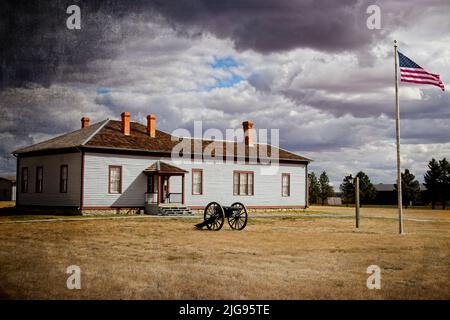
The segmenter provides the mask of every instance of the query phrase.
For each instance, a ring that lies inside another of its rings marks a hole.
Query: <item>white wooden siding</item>
[[[211,201],[216,201],[224,205],[229,205],[237,200],[248,206],[305,206],[305,179],[306,167],[302,164],[281,164],[278,173],[271,175],[263,175],[261,171],[261,165],[228,163],[224,164],[215,164],[211,162],[176,164],[165,158],[157,158],[145,156],[138,156],[94,153],[85,153],[84,206],[89,207],[121,206],[125,207],[144,206],[146,187],[146,177],[143,171],[155,161],[161,160],[189,171],[185,176],[185,203],[190,206],[204,206]],[[233,196],[233,174],[234,170],[249,171],[254,171],[254,196]],[[122,166],[122,194],[108,194],[108,169],[110,165],[117,165]],[[192,195],[192,168],[203,169],[203,195]],[[290,197],[281,197],[281,179],[282,173],[290,173]],[[170,186],[170,192],[181,192],[181,177],[171,177]]]
[[[80,203],[81,179],[81,153],[69,153],[65,154],[27,157],[19,158],[18,178],[17,182],[18,202],[19,205],[65,206],[79,207]],[[67,193],[60,193],[60,165],[68,165],[68,188]],[[36,173],[36,169],[39,165],[43,167],[43,193],[35,193]],[[28,193],[21,193],[21,175],[23,167],[28,167]]]
[[[292,165],[280,164],[278,172],[272,175],[263,175],[261,171],[261,165],[227,163],[225,164],[214,164],[210,162],[200,164],[184,164],[179,166],[191,172],[186,177],[186,194],[187,204],[193,206],[204,206],[211,201],[216,201],[224,205],[230,205],[236,201],[241,202],[248,206],[305,206],[305,165]],[[254,171],[254,196],[237,196],[233,195],[233,171]],[[196,168],[203,169],[203,195],[192,195],[192,168]],[[281,190],[281,177],[282,173],[290,173],[291,179],[291,196],[287,197],[282,197]]]

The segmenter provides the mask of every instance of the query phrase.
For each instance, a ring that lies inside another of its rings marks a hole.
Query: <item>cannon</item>
[[[222,206],[216,202],[210,202],[206,207],[204,211],[204,221],[194,226],[200,229],[206,226],[210,230],[215,231],[219,231],[223,226],[225,218],[226,216],[229,226],[234,230],[243,230],[247,223],[248,215],[246,207],[242,203],[238,202],[233,203],[231,206]]]

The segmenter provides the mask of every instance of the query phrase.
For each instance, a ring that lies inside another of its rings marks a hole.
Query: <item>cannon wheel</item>
[[[215,202],[210,202],[207,206],[204,211],[204,220],[206,221],[210,220],[213,222],[206,224],[206,225],[209,230],[218,231],[223,227],[224,221],[224,211],[222,207],[219,203]]]
[[[234,210],[233,209],[233,214],[228,217],[228,222],[231,228],[235,230],[240,230],[244,229],[247,223],[248,217],[247,210],[245,206],[241,203],[240,202],[236,202],[231,205],[231,206]],[[235,209],[239,207],[239,211]]]

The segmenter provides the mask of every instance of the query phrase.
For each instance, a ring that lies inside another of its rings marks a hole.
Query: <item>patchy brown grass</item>
[[[15,206],[15,201],[0,201],[0,208],[4,208],[13,207]]]
[[[226,224],[221,232],[199,231],[192,229],[196,219],[162,218],[17,224],[0,224],[0,296],[7,298],[32,299],[217,299],[362,299],[450,299],[450,221],[405,221],[406,235],[397,236],[397,221],[387,219],[362,219],[362,228],[356,230],[352,219],[289,217],[251,219],[245,231],[232,232]],[[68,290],[66,286],[66,267],[73,264],[80,265],[82,273],[82,290]],[[374,263],[382,268],[382,290],[368,290],[366,286],[366,268]]]
[[[433,210],[429,208],[423,208],[411,207],[407,209],[403,209],[404,217],[406,219],[421,219],[432,220],[436,219],[450,221],[450,209],[444,210],[439,209]],[[375,217],[398,218],[398,209],[393,207],[363,207],[359,209],[362,217]],[[314,213],[312,212],[323,213],[353,215],[355,214],[355,207],[333,206],[310,206],[304,213]]]

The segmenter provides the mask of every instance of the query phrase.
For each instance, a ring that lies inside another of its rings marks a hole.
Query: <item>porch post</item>
[[[186,203],[185,202],[185,174],[183,174],[182,177],[182,204]]]
[[[161,188],[161,177],[158,173],[157,176],[158,190],[157,199],[157,203],[159,207],[160,204]]]

